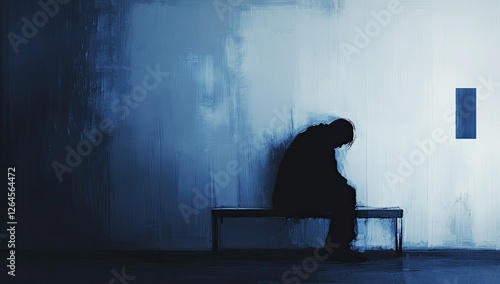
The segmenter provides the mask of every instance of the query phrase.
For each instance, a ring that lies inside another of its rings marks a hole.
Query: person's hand
[[[350,185],[346,183],[344,187],[343,186],[344,190],[355,190],[355,188]]]

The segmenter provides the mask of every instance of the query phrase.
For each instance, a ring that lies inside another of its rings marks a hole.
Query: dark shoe
[[[334,250],[327,260],[329,261],[350,262],[363,262],[367,261],[367,258],[366,253],[362,253],[357,251],[353,251],[349,246],[344,245]]]

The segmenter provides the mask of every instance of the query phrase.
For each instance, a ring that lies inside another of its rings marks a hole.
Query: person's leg
[[[356,193],[354,189],[350,187],[341,191],[335,196],[336,201],[333,211],[334,215],[330,222],[330,226],[325,245],[326,248],[334,248],[333,252],[328,260],[338,261],[359,262],[366,261],[366,255],[355,251],[352,251],[350,247],[351,242],[356,239],[356,227],[355,229],[356,215],[355,211],[356,203]]]
[[[340,190],[334,197],[333,211],[334,215],[330,222],[329,230],[327,236],[326,242],[330,242],[349,245],[356,237],[355,227],[356,215],[355,217],[356,197],[356,191],[350,187],[345,189]]]

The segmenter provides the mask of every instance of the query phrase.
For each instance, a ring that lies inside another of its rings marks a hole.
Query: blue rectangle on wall
[[[456,139],[476,139],[476,88],[457,88],[456,91]]]

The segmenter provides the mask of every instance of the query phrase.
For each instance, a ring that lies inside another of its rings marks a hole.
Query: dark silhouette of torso
[[[310,127],[305,131],[296,136],[288,148],[279,167],[273,197],[273,205],[275,209],[286,211],[299,212],[330,212],[335,204],[336,195],[337,196],[347,189],[354,190],[347,185],[347,180],[339,173],[335,156],[335,135],[328,129],[328,125],[322,124]]]

